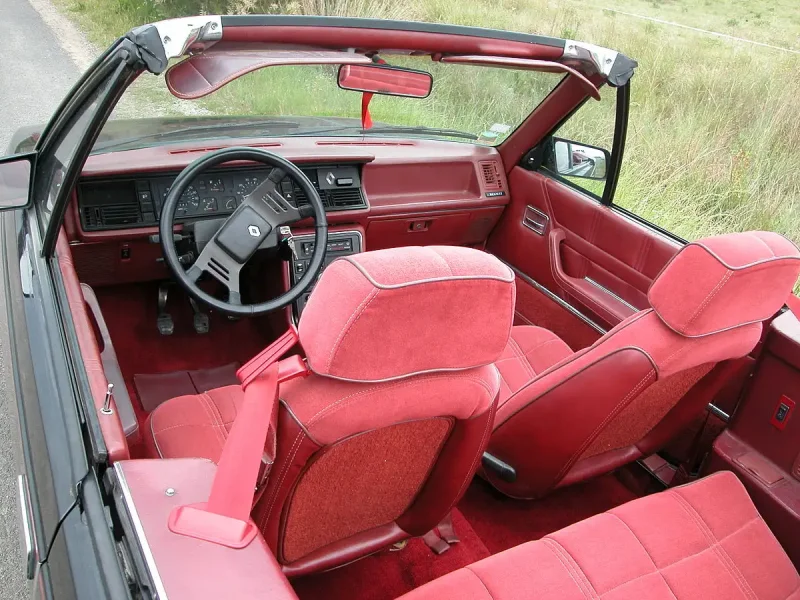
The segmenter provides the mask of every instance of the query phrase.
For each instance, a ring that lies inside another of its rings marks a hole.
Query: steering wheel
[[[299,168],[281,156],[265,150],[245,147],[231,147],[210,152],[190,164],[177,176],[162,206],[159,225],[160,240],[165,260],[179,284],[194,298],[226,314],[237,316],[256,316],[281,308],[293,302],[312,285],[322,267],[327,243],[327,221],[324,206],[313,184]],[[174,217],[179,199],[193,180],[206,170],[227,162],[240,160],[254,161],[273,168],[268,177],[252,191],[226,220],[200,253],[196,261],[186,271],[180,262],[173,240]],[[264,247],[275,247],[283,240],[291,241],[291,232],[288,225],[313,215],[315,222],[315,238],[312,256],[304,275],[286,293],[272,300],[257,304],[242,304],[240,290],[240,270],[258,249]],[[286,176],[295,181],[303,191],[310,204],[296,209],[282,196],[278,186]],[[204,271],[227,287],[229,293],[227,302],[216,298],[200,288],[196,282]],[[276,234],[267,240],[272,232]]]

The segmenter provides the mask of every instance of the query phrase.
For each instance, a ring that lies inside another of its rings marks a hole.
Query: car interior
[[[168,564],[189,551],[196,571],[214,570],[234,598],[259,591],[299,598],[516,598],[546,590],[560,598],[708,597],[788,598],[800,595],[800,418],[793,414],[800,381],[800,321],[785,305],[800,274],[800,250],[778,233],[745,231],[685,242],[574,184],[528,156],[543,138],[559,131],[571,100],[576,108],[597,92],[596,80],[571,67],[552,100],[546,100],[499,146],[398,135],[351,138],[327,135],[200,140],[92,154],[84,166],[56,245],[57,264],[111,465],[124,477],[145,530],[179,504],[203,502],[245,399],[239,369],[296,327],[300,342],[290,350],[311,372],[283,382],[251,508],[258,541],[238,550],[173,535],[145,534],[164,585],[189,585]],[[190,70],[185,63],[166,77],[172,93],[191,99],[225,84],[230,72],[269,68],[284,58],[255,53],[240,56],[221,42]],[[286,202],[294,220],[290,232],[244,209],[267,182]],[[368,79],[355,59],[339,77],[358,90]],[[261,313],[248,309],[294,293],[288,305]],[[568,152],[572,176],[586,170],[586,156]],[[224,232],[241,217],[250,233]],[[192,292],[176,275],[176,268],[191,280]],[[415,94],[413,73],[402,85]]]

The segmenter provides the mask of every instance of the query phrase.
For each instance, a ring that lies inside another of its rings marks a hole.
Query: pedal
[[[168,288],[166,284],[163,283],[159,285],[158,294],[158,306],[157,327],[160,334],[164,336],[172,335],[174,332],[174,322],[172,316],[166,311],[166,307],[168,298]]]
[[[168,336],[174,334],[174,322],[170,314],[166,313],[165,314],[159,315],[157,319],[157,327],[160,334],[164,336]]]
[[[210,322],[209,315],[201,311],[196,301],[190,297],[189,301],[193,311],[193,325],[197,334],[208,334],[210,327]]]

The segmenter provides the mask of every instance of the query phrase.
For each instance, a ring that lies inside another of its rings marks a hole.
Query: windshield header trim
[[[222,27],[260,26],[332,27],[389,30],[395,30],[497,39],[549,46],[564,49],[566,40],[547,36],[477,27],[424,22],[350,17],[278,15],[231,15],[221,17]]]

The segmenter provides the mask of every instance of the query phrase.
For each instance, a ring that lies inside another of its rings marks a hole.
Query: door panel
[[[739,406],[728,429],[715,442],[707,471],[732,470],[738,474],[747,488],[762,515],[796,565],[800,567],[800,414],[796,414],[800,409],[800,323],[792,312],[788,311],[773,320],[748,389]]]
[[[564,184],[539,173],[515,167],[508,176],[512,200],[489,240],[488,249],[607,330],[635,312],[648,307],[646,294],[652,281],[680,247],[678,243],[628,218]],[[541,234],[524,223],[527,206],[543,214],[538,220],[547,223]],[[522,316],[536,324],[536,315],[522,312]]]

